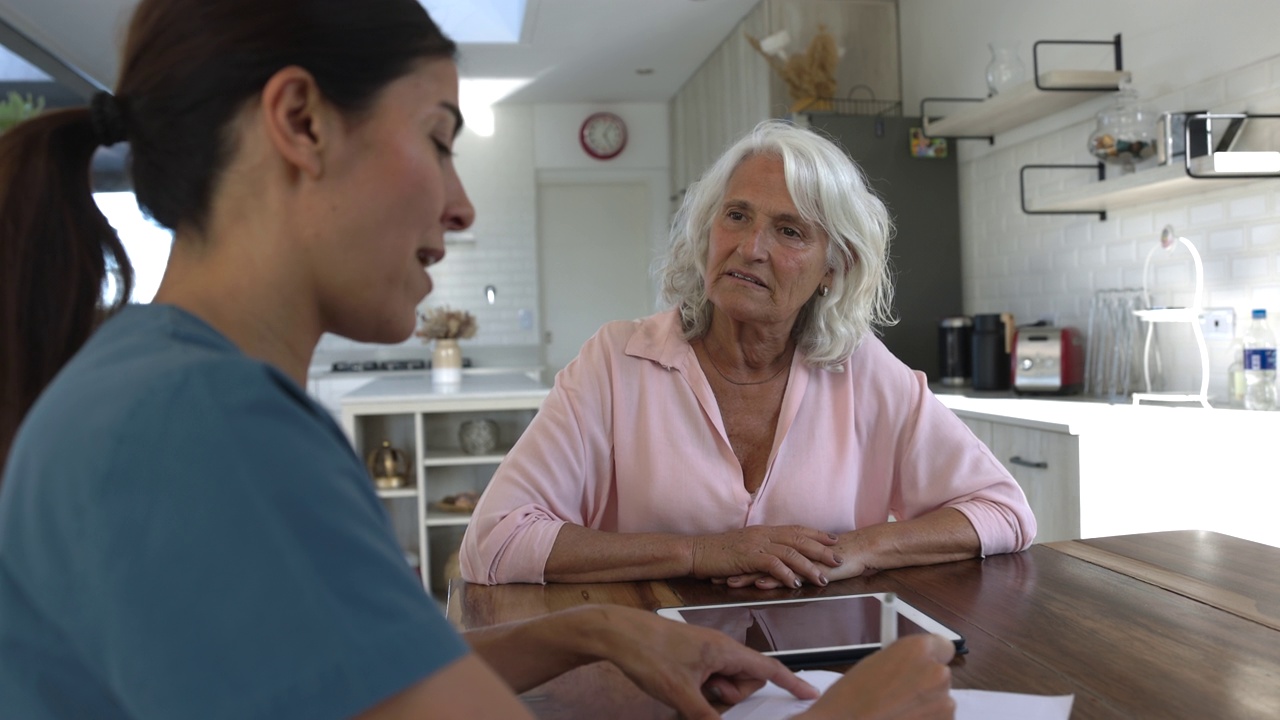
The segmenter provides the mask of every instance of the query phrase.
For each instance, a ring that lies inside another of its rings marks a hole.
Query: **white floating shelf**
[[[400,498],[409,498],[416,497],[418,492],[416,487],[404,487],[406,488],[384,489],[377,489],[377,495],[381,498],[387,499]]]
[[[501,462],[509,448],[499,448],[491,453],[476,455],[465,453],[459,450],[444,450],[428,449],[428,453],[423,462],[424,467],[464,466],[469,465],[495,465]]]
[[[1093,98],[1117,91],[1121,80],[1130,77],[1127,71],[1054,70],[1040,74],[1041,87],[1050,88],[1066,88],[1087,87],[1100,89],[1078,90],[1041,90],[1032,80],[1006,90],[979,103],[969,104],[932,123],[927,116],[923,121],[925,134],[931,137],[982,137],[991,136],[1050,115]]]
[[[456,526],[464,526],[468,525],[471,518],[471,513],[455,513],[440,511],[428,510],[425,525],[429,527]]]
[[[1073,188],[1054,194],[1027,198],[1027,209],[1032,212],[1051,211],[1069,211],[1086,212],[1109,211],[1237,186],[1265,179],[1257,177],[1196,179],[1188,176],[1182,162],[1143,170]],[[1193,163],[1203,168],[1202,158],[1196,158]]]

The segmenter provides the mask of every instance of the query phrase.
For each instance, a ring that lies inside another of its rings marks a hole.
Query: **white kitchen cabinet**
[[[1020,481],[1040,522],[1039,542],[1070,536],[1086,538],[1188,529],[1209,530],[1280,547],[1280,525],[1275,522],[1273,503],[1263,501],[1274,493],[1277,462],[1271,449],[1280,435],[1280,412],[1252,412],[1235,409],[1116,404],[1076,399],[980,397],[939,390],[936,397],[966,423]],[[1014,455],[1032,463],[1046,462],[1047,468],[1028,468],[1009,461]]]
[[[1080,458],[1078,437],[1067,432],[1029,427],[1018,424],[978,418],[956,410],[957,415],[992,452],[1016,480],[1023,491],[1036,518],[1038,527],[1036,542],[1049,542],[1081,538],[1080,507]]]
[[[365,459],[385,442],[405,453],[409,472],[408,487],[377,491],[388,510],[395,532],[411,563],[416,563],[427,591],[443,600],[447,587],[446,567],[457,551],[470,514],[439,509],[442,499],[469,491],[478,494],[484,490],[503,457],[531,421],[550,389],[523,374],[464,376],[462,384],[454,391],[443,391],[433,386],[428,376],[384,378],[369,383],[341,398],[342,425],[358,454]],[[463,422],[473,419],[492,420],[498,427],[498,445],[492,452],[476,455],[462,451],[458,433]]]

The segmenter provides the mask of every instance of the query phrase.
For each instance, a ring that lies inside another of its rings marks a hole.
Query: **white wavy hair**
[[[702,178],[690,186],[673,221],[668,253],[660,268],[663,301],[679,309],[685,340],[703,337],[709,329],[713,308],[707,297],[704,283],[711,225],[719,211],[731,176],[744,159],[767,154],[782,159],[789,194],[804,220],[820,228],[829,236],[827,266],[835,269],[828,296],[814,295],[803,307],[791,332],[810,365],[838,372],[869,331],[896,323],[891,308],[893,290],[888,261],[888,245],[893,227],[885,206],[868,186],[861,170],[836,144],[814,132],[780,120],[765,121],[728,149]]]

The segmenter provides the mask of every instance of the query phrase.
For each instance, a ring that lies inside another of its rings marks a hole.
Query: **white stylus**
[[[890,592],[885,594],[882,599],[881,628],[880,636],[882,647],[886,647],[897,640],[897,632],[898,626],[896,614],[896,593]]]

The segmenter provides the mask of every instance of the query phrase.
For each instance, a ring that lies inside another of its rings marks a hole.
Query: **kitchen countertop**
[[[964,420],[986,421],[999,425],[1068,434],[1077,440],[1081,536],[1086,538],[1140,532],[1153,532],[1197,527],[1280,547],[1280,526],[1275,521],[1273,505],[1265,500],[1273,495],[1278,461],[1274,449],[1280,436],[1280,413],[1162,404],[1114,404],[1082,398],[1030,397],[990,393],[968,394],[945,390],[934,395]]]
[[[462,383],[452,386],[440,386],[434,385],[429,374],[411,373],[398,373],[403,376],[378,378],[363,386],[344,395],[341,399],[341,405],[385,402],[402,403],[416,403],[458,398],[510,398],[521,397],[540,398],[546,396],[550,388],[524,374],[514,373],[478,375],[463,375]]]
[[[1078,435],[1085,431],[1123,431],[1128,427],[1178,427],[1184,430],[1195,430],[1212,425],[1218,432],[1234,428],[1243,433],[1250,433],[1264,427],[1280,431],[1280,412],[1253,412],[1235,408],[1206,408],[1195,406],[1148,403],[1137,405],[1129,403],[1114,403],[1078,396],[1022,396],[1007,392],[979,392],[930,387],[936,397],[949,409],[972,418],[1008,422],[1029,427]]]

